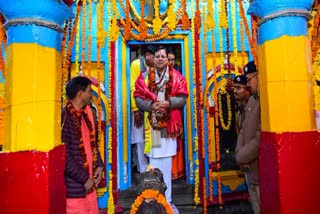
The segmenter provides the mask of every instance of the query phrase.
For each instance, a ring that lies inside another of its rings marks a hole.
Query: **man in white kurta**
[[[153,67],[154,55],[154,46],[149,45],[142,49],[142,55],[137,59],[132,62],[130,66],[130,83],[131,105],[131,144],[136,144],[136,150],[133,152],[136,152],[137,167],[137,171],[141,173],[145,171],[148,164],[148,159],[144,153],[144,131],[143,118],[143,114],[136,105],[135,100],[133,96],[133,93],[135,89],[135,83],[141,72],[148,71],[151,65]]]
[[[185,105],[188,94],[185,78],[177,71],[170,66],[168,66],[167,49],[161,46],[156,49],[154,64],[155,68],[152,68],[147,72],[142,73],[137,80],[134,95],[138,107],[145,112],[145,139],[146,143],[145,148],[145,152],[148,156],[153,167],[161,170],[163,174],[167,189],[165,193],[167,202],[171,203],[172,198],[171,193],[171,180],[172,158],[176,153],[177,147],[177,137],[182,134],[183,129],[180,109]]]

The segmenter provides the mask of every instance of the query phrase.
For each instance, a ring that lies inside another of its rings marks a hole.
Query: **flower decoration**
[[[134,214],[137,213],[138,210],[142,203],[146,200],[153,200],[157,201],[157,203],[161,204],[165,209],[167,214],[173,214],[173,211],[169,203],[167,202],[165,197],[157,190],[150,189],[146,189],[137,197],[131,207],[130,214]]]

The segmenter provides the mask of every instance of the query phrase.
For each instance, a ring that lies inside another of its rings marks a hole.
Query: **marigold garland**
[[[154,4],[155,16],[152,22],[153,24],[153,30],[155,34],[159,34],[162,28],[162,21],[159,16],[159,0],[155,0]],[[141,22],[143,20],[142,18]]]
[[[151,112],[148,117],[151,127],[156,130],[160,130],[163,128],[167,127],[168,122],[170,118],[170,111],[167,111],[166,114],[162,113],[158,116],[156,112]],[[148,76],[148,86],[151,92],[155,93],[156,95],[158,91],[157,86],[159,82],[155,82],[156,76],[154,75],[156,75],[154,67],[151,67]],[[167,83],[166,84],[165,96],[165,100],[169,100],[170,94],[171,96],[172,86],[172,68],[173,67],[169,66],[169,79]],[[161,74],[164,76],[165,74],[166,73]],[[167,71],[162,71],[165,72]]]
[[[210,0],[208,2],[208,8],[207,23],[207,29],[210,30],[215,28],[214,13],[214,9],[213,2],[214,1]]]
[[[126,20],[124,26],[124,37],[126,41],[130,40],[131,36],[131,26],[130,13],[129,15],[130,11],[130,5],[129,7],[130,0],[126,0],[125,14]]]
[[[64,106],[64,102],[66,99],[65,83],[67,82],[67,69],[66,58],[67,48],[66,44],[68,29],[69,21],[68,19],[65,23],[63,36],[62,39],[61,47],[62,65],[62,79],[61,83],[62,95],[61,106]]]
[[[194,26],[197,31],[198,34],[200,32],[201,24],[201,14],[199,4],[199,0],[196,0],[196,9],[194,17],[194,25],[196,26]]]
[[[236,4],[235,0],[231,0],[231,12],[232,24],[233,48],[234,66],[235,70],[234,68],[235,75],[237,75],[239,74],[238,65],[238,49],[237,34],[236,21],[237,23],[236,14],[236,10],[235,6]]]
[[[221,95],[220,93],[218,97],[219,107],[219,116],[220,124],[223,129],[223,130],[228,131],[230,129],[232,121],[232,117],[231,104],[231,98],[229,93],[226,93],[227,104],[228,112],[227,116],[228,114],[227,124],[225,124],[225,120],[224,122],[222,107]]]
[[[219,19],[220,23],[219,24],[220,28],[222,28],[227,29],[228,27],[228,23],[226,9],[227,6],[224,0],[221,0],[219,1],[220,5],[220,12],[219,10],[220,14]]]
[[[244,67],[245,63],[245,51],[244,36],[244,27],[243,20],[240,20],[240,33],[241,49],[241,56],[242,60],[241,63],[241,67]]]
[[[113,180],[112,167],[109,169],[108,176],[108,200],[107,204],[108,210],[108,214],[114,214],[115,212],[114,202],[113,193]],[[109,38],[108,41],[107,45],[108,55],[108,83],[108,94],[110,98],[114,97],[113,96],[112,87],[111,89],[113,74],[112,76],[111,63],[111,38]],[[108,165],[112,165],[112,152],[113,148],[112,146],[113,140],[112,136],[113,130],[112,126],[111,125],[108,129]],[[107,3],[108,9],[108,32],[110,32],[112,27],[109,23],[111,23],[112,10],[111,8],[113,5],[109,2]],[[112,99],[109,99],[109,103],[108,107],[111,109],[108,109],[108,113],[112,114],[111,113],[113,110],[112,103]]]
[[[85,68],[85,64],[86,58],[85,60],[86,48],[86,15],[86,1],[88,0],[82,0],[82,30],[81,28],[82,32],[81,35],[82,39],[81,44],[81,68],[82,74],[85,74],[86,66]]]
[[[89,4],[88,15],[88,77],[91,77],[91,65],[92,67],[91,63],[92,45],[92,0],[87,0]]]
[[[175,0],[169,0],[168,15],[168,24],[167,24],[168,26],[172,31],[175,30],[177,21],[176,15],[174,11],[175,4]]]
[[[145,1],[143,0],[140,1],[141,15],[141,19],[138,27],[139,33],[138,37],[142,42],[142,40],[146,39],[147,35],[147,27],[146,23],[144,19],[144,5]]]
[[[6,46],[6,32],[4,28],[3,29],[3,25],[5,21],[5,20],[4,16],[0,13],[0,71],[5,79],[5,63],[3,57],[2,50],[3,50],[2,48]]]
[[[120,30],[118,25],[117,22],[117,13],[116,0],[113,0],[111,1],[112,5],[112,11],[113,17],[112,15],[112,20],[109,31],[110,32],[109,35],[110,40],[113,42],[117,40],[120,34]]]
[[[207,206],[207,200],[206,185],[206,177],[203,177],[203,214],[207,214],[208,211]]]
[[[90,132],[90,144],[93,158],[92,173],[94,173],[97,168],[98,153],[95,134],[95,130],[93,125],[89,119],[87,114],[83,110],[77,111],[71,102],[71,101],[67,100],[66,105],[66,109],[68,110],[71,115],[72,120],[75,127],[77,131],[78,137],[80,141],[79,146],[80,153],[82,160],[83,167],[87,170],[89,170],[89,166],[86,155],[82,136],[81,125],[79,122],[79,119],[81,116],[84,120]]]
[[[166,199],[158,190],[146,189],[138,196],[137,197],[131,207],[130,214],[135,214],[138,210],[142,203],[146,200],[154,199],[158,203],[162,205],[165,209],[167,214],[173,214],[173,211],[170,205],[166,200]]]
[[[182,8],[183,6],[182,15],[181,21],[182,23],[182,29],[184,30],[188,30],[190,28],[190,24],[189,17],[187,11],[187,5],[186,1],[188,0],[181,0]]]

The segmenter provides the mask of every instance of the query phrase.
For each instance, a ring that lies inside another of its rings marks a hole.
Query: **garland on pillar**
[[[88,10],[88,67],[87,72],[88,70],[88,77],[91,78],[91,70],[92,64],[91,66],[92,44],[92,0],[88,0],[89,7]]]
[[[81,38],[82,36],[81,49],[81,72],[84,76],[86,69],[86,64],[85,66],[86,56],[85,58],[86,50],[86,1],[88,0],[82,0],[82,31]]]
[[[187,6],[186,1],[188,0],[181,0],[182,6],[183,7],[181,20],[182,24],[182,29],[184,30],[188,30],[190,27],[190,22],[189,17],[187,11]]]
[[[113,128],[113,124],[115,124],[115,119],[113,114],[114,110],[111,108],[114,108],[112,98],[113,100],[113,86],[114,78],[112,68],[112,62],[111,51],[113,51],[111,47],[111,42],[113,42],[114,37],[114,33],[111,33],[114,27],[113,24],[115,24],[110,22],[112,21],[110,20],[114,18],[115,14],[111,18],[112,14],[112,10],[114,9],[115,1],[116,0],[112,0],[112,4],[108,3],[108,23],[112,24],[108,26],[109,37],[107,45],[108,53],[108,78],[109,82],[108,87],[108,94],[110,98],[109,101],[109,105],[108,105],[110,109],[107,111],[111,113],[111,125],[108,130],[108,163],[111,167],[108,172],[108,193],[107,210],[108,214],[114,214],[115,212],[115,206],[113,194],[114,187],[113,186],[113,171],[112,166],[113,162],[113,158],[112,154],[113,150],[113,132],[114,132]]]
[[[5,23],[5,19],[3,15],[0,12],[0,72],[1,72],[3,77],[5,78],[5,63],[3,57],[2,49],[3,51],[3,49],[6,45],[6,40],[7,40],[5,28],[4,30],[3,25]]]
[[[97,33],[96,31],[97,39],[97,71],[98,91],[98,137],[99,141],[98,143],[100,146],[104,144],[104,132],[102,129],[102,116],[101,95],[101,90],[100,85],[102,82],[101,75],[102,77],[102,72],[104,72],[105,71],[101,69],[101,49],[105,46],[106,32],[104,28],[104,20],[103,18],[105,14],[104,13],[104,1],[99,1],[98,5],[97,6]],[[105,118],[107,124],[107,118],[108,112],[106,112],[106,116]],[[108,111],[108,109],[105,110]]]

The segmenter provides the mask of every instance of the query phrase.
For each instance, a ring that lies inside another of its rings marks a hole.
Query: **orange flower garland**
[[[140,23],[138,27],[139,31],[139,40],[143,40],[146,39],[147,35],[147,26],[144,19],[144,7],[145,1],[143,0],[140,1],[141,15],[141,19]]]
[[[126,41],[130,40],[131,36],[131,24],[130,13],[129,15],[130,11],[130,5],[129,7],[130,0],[126,0],[126,5],[125,10],[126,20],[124,26],[124,37]]]
[[[182,29],[184,30],[188,30],[190,27],[190,23],[187,11],[187,7],[186,0],[182,0],[181,3],[183,8],[181,21],[182,23]]]
[[[86,37],[86,5],[86,0],[82,0],[82,32],[81,38],[82,36],[81,49],[82,47],[81,56],[81,60],[82,74],[85,74],[85,61],[86,43],[85,41]]]
[[[173,214],[172,208],[166,200],[164,196],[159,191],[150,189],[146,189],[137,197],[131,207],[130,214],[135,214],[138,210],[142,203],[146,200],[154,199],[155,200],[165,208],[167,214]]]
[[[92,0],[88,0],[89,5],[88,20],[88,35],[89,33],[88,38],[88,77],[91,77],[91,62],[92,46]]]
[[[3,45],[6,46],[6,32],[4,28],[2,27],[5,21],[5,20],[4,16],[0,13],[0,73],[1,71],[4,78],[5,76],[5,63],[3,57],[2,51],[2,47]]]
[[[74,108],[73,104],[68,100],[66,104],[66,109],[70,112],[73,123],[76,128],[79,140],[80,140],[79,148],[81,157],[83,162],[83,167],[87,170],[89,170],[89,166],[86,155],[82,136],[81,125],[79,122],[79,117],[81,117],[82,116],[90,132],[90,144],[92,152],[93,160],[93,172],[95,172],[97,165],[98,155],[95,135],[95,131],[93,127],[93,125],[90,121],[87,114],[82,110],[78,111]]]
[[[157,130],[161,130],[163,128],[167,127],[168,122],[170,118],[170,112],[169,109],[166,113],[162,113],[158,115],[157,114],[156,112],[151,112],[148,117],[151,125],[153,129]],[[158,83],[162,81],[162,78],[159,82],[155,82],[155,70],[152,66],[148,75],[148,80],[149,84],[148,86],[151,92],[154,92],[152,93],[157,94],[158,89],[157,88]],[[173,67],[169,66],[169,80],[166,84],[165,97],[166,100],[168,100],[171,94],[172,88],[172,68]],[[165,74],[162,74],[162,76],[163,78]],[[165,72],[167,71],[162,71]]]

